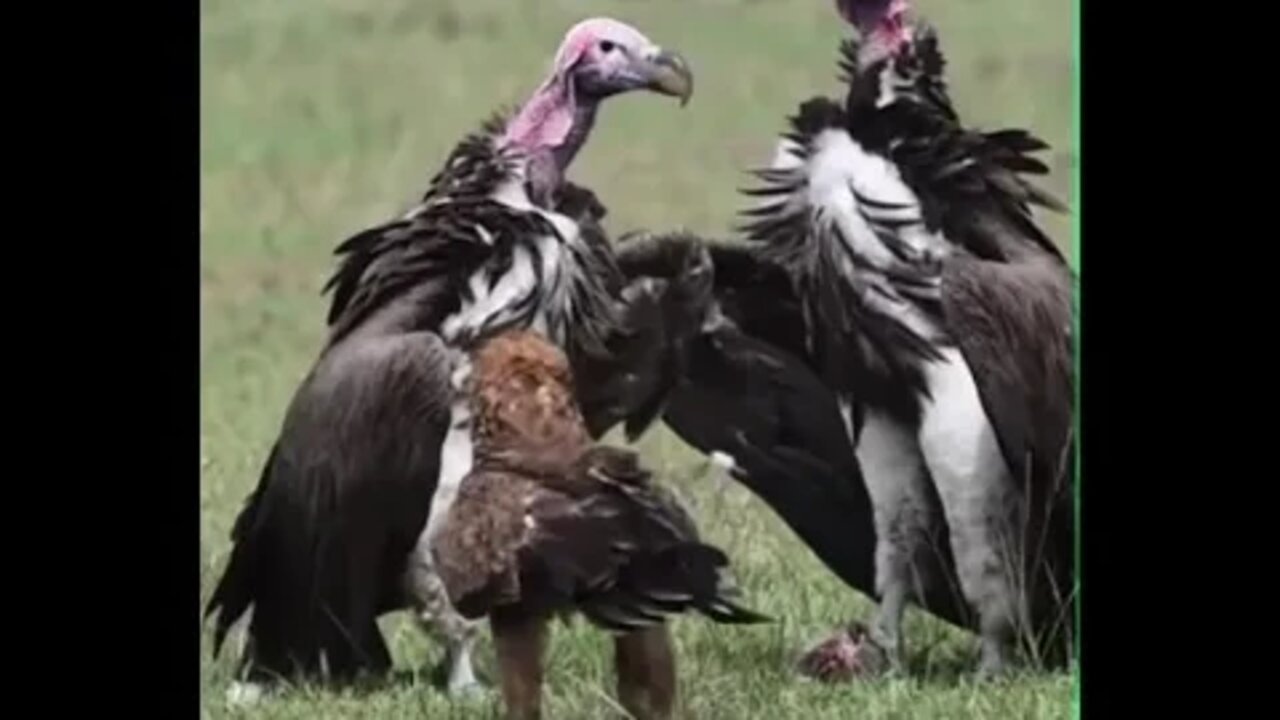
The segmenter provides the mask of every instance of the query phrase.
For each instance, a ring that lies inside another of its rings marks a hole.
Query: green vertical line
[[[1082,344],[1079,277],[1082,271],[1081,212],[1081,170],[1083,156],[1081,142],[1081,93],[1082,45],[1081,0],[1074,0],[1072,23],[1072,127],[1074,159],[1071,176],[1071,195],[1074,214],[1072,225],[1072,240],[1075,274],[1073,312],[1074,362],[1074,406],[1073,421],[1075,441],[1074,503],[1074,562],[1077,593],[1074,605],[1075,623],[1074,637],[1076,662],[1074,689],[1074,716],[1079,720],[1082,712],[1081,703],[1082,698],[1083,664],[1079,662],[1082,639],[1081,607],[1083,600],[1083,584],[1080,580],[1081,560],[1081,480],[1083,467],[1081,449],[1081,382],[1080,363]]]

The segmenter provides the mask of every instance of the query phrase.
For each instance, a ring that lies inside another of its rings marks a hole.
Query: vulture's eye
[[[613,51],[617,46],[614,42],[607,40],[602,40],[599,44],[599,48],[601,52],[605,53],[609,53]]]

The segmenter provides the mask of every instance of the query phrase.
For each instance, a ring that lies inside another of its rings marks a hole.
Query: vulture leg
[[[637,720],[666,720],[672,716],[676,694],[676,677],[675,660],[668,626],[664,623],[659,625],[615,637],[615,668],[617,676],[617,689],[619,700],[628,713]]]
[[[443,684],[451,696],[478,691],[484,688],[473,673],[472,650],[479,633],[479,622],[470,620],[462,616],[452,607],[442,582],[431,563],[415,550],[410,560],[410,567],[406,575],[409,597],[417,624],[424,633],[437,639],[445,648],[445,657],[435,673],[443,676]]]
[[[1019,510],[1011,478],[994,431],[983,409],[972,374],[957,350],[947,350],[945,362],[930,364],[930,401],[926,403],[919,432],[920,445],[940,495],[947,520],[961,588],[978,617],[982,646],[979,673],[987,676],[1004,670],[1015,634],[1017,614],[1010,571],[1019,556],[1019,526],[1013,516]]]
[[[441,448],[440,471],[427,522],[410,557],[407,578],[411,599],[417,610],[417,621],[425,631],[440,638],[445,646],[446,653],[442,668],[447,678],[446,685],[448,692],[453,695],[480,690],[482,686],[475,677],[472,660],[472,649],[479,630],[479,621],[469,620],[458,613],[448,599],[444,585],[436,570],[431,551],[432,541],[454,502],[463,479],[471,470],[473,459],[471,412],[465,399],[461,394],[451,405],[450,426]],[[454,357],[455,368],[450,381],[455,393],[459,392],[470,368],[464,356],[458,355]]]
[[[250,681],[233,680],[229,685],[225,693],[225,699],[228,707],[239,708],[252,706],[258,703],[267,692],[267,688],[263,684]]]
[[[904,670],[901,628],[908,603],[926,600],[926,583],[931,577],[932,529],[937,523],[929,503],[928,475],[920,447],[906,426],[880,411],[868,409],[857,441],[856,452],[875,509],[876,545],[875,549],[877,608],[870,630],[871,640],[883,649],[891,669],[900,672]]]
[[[543,661],[548,631],[547,620],[541,617],[531,617],[515,613],[495,612],[489,615],[507,720],[538,720],[541,716],[541,686],[543,674]]]

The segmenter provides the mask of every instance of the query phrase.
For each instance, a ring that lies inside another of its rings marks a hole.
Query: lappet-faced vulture
[[[450,356],[492,333],[515,327],[536,330],[564,349],[584,382],[583,402],[595,433],[605,429],[647,385],[640,378],[621,387],[596,380],[613,376],[612,362],[648,352],[643,318],[656,316],[664,287],[650,282],[626,291],[600,224],[604,210],[589,191],[564,182],[564,172],[587,139],[603,100],[628,91],[650,90],[688,100],[692,77],[680,56],[663,50],[634,28],[612,19],[590,19],[571,27],[555,56],[549,77],[516,113],[491,120],[453,148],[419,204],[402,217],[362,232],[339,245],[342,261],[327,288],[332,290],[328,341],[291,402],[258,483],[234,524],[232,555],[205,611],[217,614],[215,654],[233,623],[252,607],[242,674],[256,682],[281,676],[341,680],[390,668],[390,655],[374,621],[383,613],[408,607],[445,639],[448,686],[455,691],[475,686],[469,652],[475,629],[448,606],[426,549],[429,519],[446,509],[471,460],[466,439],[445,448],[451,403]]]
[[[1005,669],[1014,640],[1026,640],[1046,666],[1070,659],[1074,599],[1072,485],[1073,479],[1072,274],[1059,250],[1036,224],[1032,207],[1066,208],[1022,177],[1048,170],[1029,154],[1047,145],[1023,130],[979,132],[964,127],[948,98],[936,33],[909,21],[905,0],[839,0],[836,6],[862,37],[841,47],[848,92],[843,103],[817,97],[800,106],[770,168],[760,172],[744,246],[708,244],[682,234],[640,237],[619,250],[620,266],[632,277],[676,276],[662,259],[701,246],[711,257],[715,304],[681,363],[685,381],[668,400],[663,417],[675,431],[700,449],[732,456],[735,476],[760,495],[845,581],[879,600],[868,635],[901,668],[900,622],[908,602],[980,633],[982,641],[981,673]],[[856,460],[836,436],[841,416]]]

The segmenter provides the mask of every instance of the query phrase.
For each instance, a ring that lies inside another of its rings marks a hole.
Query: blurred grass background
[[[657,42],[685,53],[697,75],[697,94],[683,111],[669,99],[637,95],[610,102],[570,176],[596,190],[610,208],[610,229],[681,227],[726,236],[743,201],[744,169],[768,160],[785,117],[810,95],[836,92],[836,46],[845,31],[827,0],[244,0],[202,0],[201,497],[202,598],[206,597],[227,557],[230,525],[253,484],[292,393],[320,348],[326,304],[319,292],[332,267],[332,249],[342,238],[405,209],[419,196],[451,145],[499,106],[518,103],[538,84],[565,29],[584,16],[607,15],[631,22]],[[907,631],[920,676],[857,687],[823,688],[800,682],[788,667],[797,648],[869,609],[869,603],[834,579],[771,513],[663,430],[642,440],[646,456],[684,490],[711,538],[727,547],[752,602],[781,621],[764,629],[723,630],[694,619],[677,623],[686,705],[698,718],[1058,718],[1070,714],[1071,681],[1068,676],[1032,676],[991,687],[974,686],[960,676],[975,649],[973,640],[914,615]],[[1051,142],[1049,189],[1071,201],[1071,0],[918,0],[917,7],[940,31],[954,98],[974,126],[1025,126]],[[410,681],[361,698],[304,690],[247,711],[230,711],[222,702],[235,651],[211,661],[206,635],[201,661],[204,717],[489,717],[492,705],[450,706],[426,685]],[[547,710],[551,718],[599,718],[611,712],[609,655],[601,639],[579,627],[558,631],[550,661]],[[437,652],[403,617],[384,622],[399,666],[408,670],[435,661]],[[1069,218],[1049,216],[1044,223],[1064,248],[1070,243]],[[485,672],[490,662],[487,646],[480,653]]]

